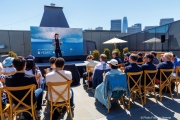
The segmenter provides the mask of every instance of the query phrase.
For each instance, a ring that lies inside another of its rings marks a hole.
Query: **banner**
[[[31,33],[31,39],[32,51],[32,55],[36,57],[50,57],[55,56],[55,48],[53,45],[52,41],[54,38],[55,33],[58,33],[59,35],[59,39],[61,40],[62,44],[60,47],[62,54],[62,56],[74,56],[83,55],[83,42],[82,29],[80,28],[66,28],[48,27],[30,27]]]

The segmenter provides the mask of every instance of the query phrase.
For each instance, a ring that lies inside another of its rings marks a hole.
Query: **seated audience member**
[[[24,59],[28,60],[26,59],[33,59],[31,60],[35,61],[35,57],[31,55],[29,55]]]
[[[176,67],[179,66],[180,66],[180,58],[179,58],[174,54],[173,53],[172,62],[174,65],[174,69],[175,69],[172,75],[172,79],[176,79]],[[178,73],[179,78],[180,77],[180,73]]]
[[[4,79],[4,75],[2,74],[1,73],[3,69],[2,63],[0,61],[0,80],[3,79]]]
[[[54,71],[56,67],[55,66],[56,57],[52,57],[49,59],[50,67],[51,68],[47,68],[47,71],[48,73]]]
[[[5,81],[5,85],[8,87],[18,87],[22,86],[21,87],[34,84],[35,85],[37,86],[37,84],[36,80],[34,76],[26,75],[24,72],[24,71],[26,67],[26,61],[23,57],[19,56],[13,60],[13,64],[17,71],[14,75],[10,75],[12,76],[6,78]],[[37,116],[40,116],[41,112],[40,110],[43,108],[41,108],[42,100],[42,90],[41,88],[34,90],[34,104],[37,100],[37,106],[36,108]],[[27,92],[29,90],[19,91],[18,90],[11,93],[13,94],[13,95],[19,99],[22,99]],[[31,99],[30,93],[24,100],[23,102],[27,104],[28,105],[30,105],[30,97]],[[19,103],[15,100],[13,100],[14,105]]]
[[[156,70],[156,66],[153,64],[154,56],[151,54],[146,54],[144,57],[144,62],[146,63],[141,66],[143,71],[146,70]],[[146,78],[146,84],[147,86],[150,82],[150,80],[147,76]],[[144,74],[143,74],[141,82],[142,85],[144,85]],[[152,74],[149,75],[153,75],[149,77],[153,78],[155,76]]]
[[[68,78],[66,79],[72,80],[72,73],[69,71],[63,70],[65,65],[65,60],[62,58],[57,58],[55,62],[56,70],[55,70],[51,72],[46,75],[46,83],[61,82],[65,82],[67,81],[64,77]],[[74,99],[74,96],[73,91],[71,88],[70,90],[71,95],[70,100],[70,104],[71,108],[74,108],[75,107],[73,99]],[[54,87],[55,91],[56,89],[58,93],[62,93],[62,92],[64,89],[64,87],[61,87],[58,86]],[[54,101],[58,98],[57,94],[52,94],[53,102],[56,102]],[[62,97],[67,98],[68,91],[65,91],[67,92],[62,95],[64,96]],[[62,75],[58,74],[58,72],[62,74],[65,77],[60,76]],[[48,94],[48,98],[50,101],[50,97],[49,95],[51,94]],[[58,102],[63,102],[61,98],[61,101]]]
[[[137,54],[131,54],[129,58],[130,65],[125,67],[125,72],[124,70],[125,73],[132,72],[138,72],[142,71],[142,70],[141,66],[137,65],[136,63],[138,56],[137,58]],[[131,79],[130,82],[130,86],[128,87],[132,88],[134,85],[134,83]],[[139,76],[134,76],[132,77],[136,80],[138,80]]]
[[[98,69],[98,70],[106,70],[111,68],[109,68],[109,65],[106,63],[107,56],[105,54],[102,54],[100,55],[100,63],[97,64],[96,66],[94,67],[94,72],[93,73],[95,72],[96,69]],[[93,75],[95,75],[93,74]],[[92,77],[93,78],[93,76]]]
[[[24,72],[25,72],[25,74],[33,76],[40,76],[40,77],[39,81],[36,81],[41,83],[39,83],[41,88],[43,89],[41,90],[44,90],[44,86],[45,82],[44,84],[44,79],[42,75],[40,70],[36,68],[36,67],[35,63],[33,59],[27,59],[26,62],[26,68]]]
[[[163,55],[165,54],[161,54],[160,57],[160,62],[164,62],[163,59]]]
[[[94,97],[98,99],[99,103],[100,102],[108,108],[108,99],[112,96],[109,94],[111,94],[116,91],[124,90],[126,91],[127,87],[126,89],[127,85],[125,73],[124,75],[125,76],[123,76],[121,71],[118,68],[118,61],[114,59],[110,59],[112,60],[108,61],[109,67],[110,65],[111,70],[105,74],[104,73],[104,78],[103,82],[96,87],[96,91]],[[120,95],[119,97],[121,97]],[[110,84],[112,85],[109,85]],[[109,87],[110,86],[112,87]]]
[[[2,72],[6,72],[4,73],[9,72],[16,72],[16,70],[13,65],[12,62],[14,58],[10,57],[7,57],[2,63],[5,68],[2,69]]]
[[[86,61],[88,61],[87,65],[85,66],[94,66],[94,67],[99,63],[93,60],[94,58],[92,55],[88,55],[86,59]],[[87,84],[85,83],[86,77],[88,77],[87,69],[86,67],[86,71],[87,72],[83,73],[83,84]],[[90,78],[93,74],[94,69],[90,69],[89,76]],[[90,88],[92,86],[92,82],[90,82],[89,85]]]
[[[126,53],[125,55],[124,53],[124,63],[125,67],[131,64],[129,62],[129,57],[131,54],[130,53]]]
[[[174,66],[172,62],[171,62],[173,55],[172,53],[168,52],[169,53],[165,53],[162,58],[163,61],[165,61],[161,63],[157,66],[158,72],[156,76],[156,80],[155,83],[158,84],[160,83],[160,69],[173,69]],[[165,76],[163,74],[162,77],[162,81],[166,80]],[[166,73],[168,72],[164,73],[168,76],[172,73]]]
[[[118,52],[117,51],[113,51],[112,54],[112,58],[117,60],[119,65],[120,64],[122,63],[122,62],[120,58],[118,58]]]
[[[140,53],[137,54],[138,56],[137,62],[143,62],[142,53],[138,52]]]
[[[157,57],[156,58],[157,54],[155,51],[153,51],[150,53],[154,56],[153,63],[155,64],[159,64],[159,61]]]

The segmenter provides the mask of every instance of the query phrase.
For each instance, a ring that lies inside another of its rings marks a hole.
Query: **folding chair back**
[[[144,86],[142,87],[144,90],[144,104],[146,104],[146,93],[147,89],[153,90],[155,97],[157,103],[157,101],[155,89],[155,83],[156,75],[158,70],[145,70],[144,73]],[[149,79],[149,83],[145,83],[147,82],[147,79]]]
[[[29,86],[15,87],[4,87],[5,91],[7,92],[10,105],[10,118],[12,119],[14,119],[12,118],[16,116],[17,118],[17,114],[24,112],[26,112],[30,114],[31,116],[32,118],[33,116],[33,120],[36,120],[36,114],[35,105],[33,100],[35,87],[37,86],[33,85],[27,85]],[[27,91],[22,99],[19,99],[15,96],[14,96],[12,92],[22,91],[26,90],[27,90]],[[29,105],[25,103],[24,104],[24,100],[30,95],[30,105]],[[16,101],[17,102],[16,106],[13,101]],[[31,112],[28,111],[31,110]],[[14,116],[13,115],[14,113]]]
[[[52,115],[57,108],[63,106],[61,107],[65,106],[67,111],[68,110],[69,110],[71,119],[72,119],[72,116],[70,104],[70,86],[72,82],[70,79],[69,81],[63,82],[50,83],[46,83],[46,84],[48,88],[49,100],[51,109],[50,112],[51,110],[50,116],[50,120],[52,120]],[[64,88],[60,94],[59,91],[58,91],[53,87],[57,87],[58,86],[60,88]],[[53,93],[55,93],[54,95],[58,96],[57,97],[56,99],[53,99]],[[64,97],[65,96],[67,97]]]
[[[159,89],[160,95],[160,101],[162,101],[162,91],[164,87],[165,89],[165,86],[167,91],[167,88],[169,89],[171,98],[173,99],[171,88],[171,80],[172,74],[174,70],[175,69],[160,69],[160,82],[159,86],[160,90]]]
[[[130,86],[130,81],[133,81],[131,82],[135,84],[130,88],[130,95],[133,95],[131,94],[135,92],[135,96],[137,91],[138,92],[140,96],[142,104],[143,107],[143,101],[141,93],[141,86],[140,86],[142,74],[143,74],[143,71],[139,71],[141,72],[127,72],[128,84],[129,88]],[[130,109],[130,97],[129,99],[129,104],[128,102],[129,106],[128,104],[128,109]],[[137,80],[136,80],[132,77],[135,77],[135,75]]]
[[[10,112],[8,111],[10,107],[10,104],[7,103],[6,106],[3,107],[2,104],[2,100],[3,88],[0,88],[0,110],[1,120],[4,120],[4,113],[6,112]]]

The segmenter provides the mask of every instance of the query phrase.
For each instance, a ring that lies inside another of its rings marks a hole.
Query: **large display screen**
[[[55,56],[55,46],[53,45],[53,41],[55,33],[57,33],[59,34],[59,38],[62,43],[62,45],[60,45],[61,53],[62,51],[62,56],[74,56],[83,55],[83,42],[82,29],[80,28],[66,28],[48,27],[30,27],[31,33],[32,54],[33,56],[38,57],[50,57]]]

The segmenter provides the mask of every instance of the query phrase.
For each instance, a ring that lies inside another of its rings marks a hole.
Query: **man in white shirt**
[[[97,64],[94,68],[94,72],[92,73],[96,73],[95,72],[96,69],[101,70],[106,70],[111,68],[109,66],[106,62],[107,56],[105,54],[101,54],[100,57],[100,63]],[[95,74],[93,74],[93,75],[94,75]],[[93,76],[92,75],[92,77],[93,77]]]
[[[57,69],[58,73],[59,72],[68,79],[71,80],[72,80],[72,75],[70,71],[63,70],[64,68],[65,60],[62,58],[57,58],[55,62],[56,69],[55,71],[53,71],[47,74],[46,77],[46,83],[51,82],[51,83],[56,82],[66,82],[67,80],[65,79],[56,72]],[[62,86],[60,87],[58,86],[53,88],[59,93],[62,93],[65,87],[66,86]],[[74,90],[70,89],[71,97],[70,102],[71,108],[74,108],[73,95],[73,91]],[[55,101],[58,97],[57,94],[53,93],[52,92],[52,96],[54,103]],[[66,91],[63,95],[64,98],[68,98],[68,91]],[[48,95],[48,99],[50,99],[49,93]],[[63,100],[59,101],[59,102],[63,102],[61,101]]]

